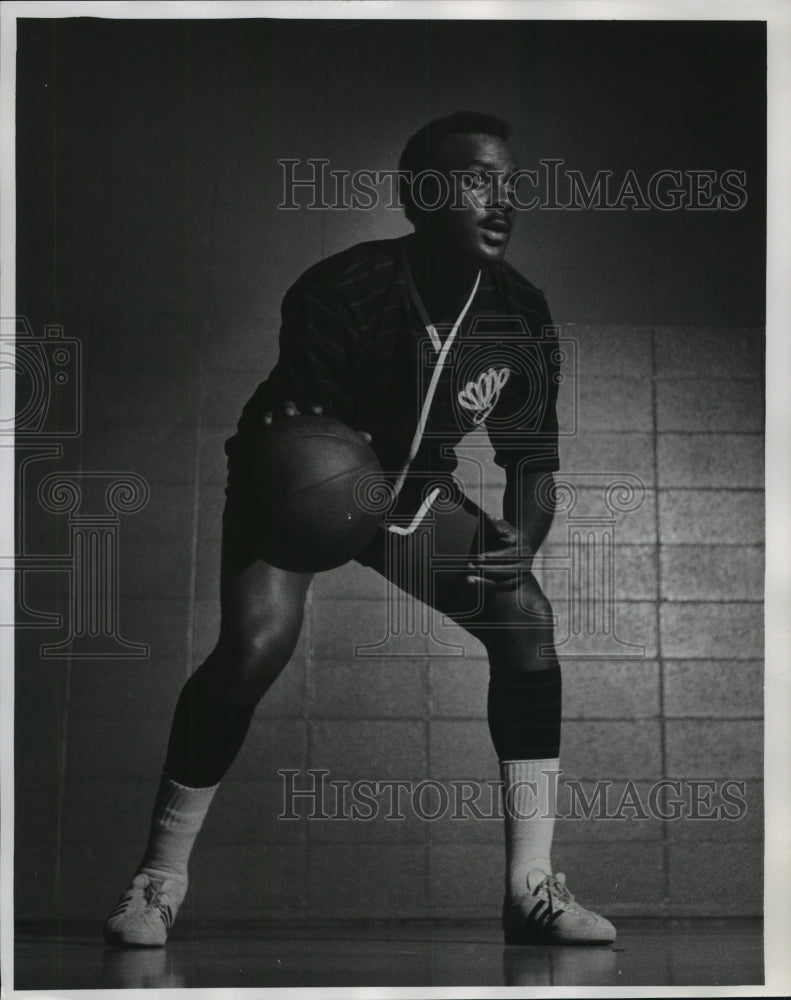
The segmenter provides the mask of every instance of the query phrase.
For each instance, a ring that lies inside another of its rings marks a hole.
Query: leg
[[[617,933],[608,920],[580,906],[565,886],[565,875],[552,872],[551,851],[554,831],[557,779],[560,773],[559,754],[561,722],[561,677],[553,643],[552,609],[532,573],[525,573],[519,590],[495,593],[487,603],[482,619],[469,628],[485,644],[491,661],[488,712],[490,731],[499,756],[503,790],[506,850],[506,890],[503,908],[503,927],[507,944],[611,944]]]
[[[487,721],[500,762],[505,810],[506,860],[506,899],[504,907],[504,926],[507,943],[610,943],[616,933],[608,921],[578,906],[564,886],[563,876],[553,876],[550,854],[554,829],[554,791],[558,774],[561,716],[561,675],[553,643],[552,609],[533,574],[525,571],[518,591],[487,592],[465,582],[467,557],[494,548],[488,538],[486,518],[476,505],[465,498],[454,510],[435,514],[425,529],[430,535],[429,546],[415,536],[381,536],[361,560],[379,570],[393,583],[453,618],[484,644],[491,662]],[[432,564],[422,572],[401,572],[428,549]]]
[[[104,933],[107,943],[127,945],[163,945],[187,889],[187,869],[190,853],[219,783],[236,756],[244,740],[257,703],[287,663],[299,638],[305,597],[312,576],[289,573],[266,564],[256,554],[254,512],[248,511],[235,469],[231,470],[224,517],[221,580],[221,629],[216,647],[185,684],[176,706],[162,779],[154,808],[148,842],[136,876],[105,924]]]
[[[177,704],[165,765],[165,773],[178,783],[192,787],[216,786],[230,766],[242,744],[257,704],[288,662],[299,637],[305,598],[311,575],[289,573],[257,560],[239,569],[224,561],[221,589],[222,618],[219,639],[214,649],[185,684]]]
[[[553,645],[552,609],[533,574],[525,573],[518,590],[492,594],[483,613],[483,621],[471,624],[471,630],[486,646],[490,664],[488,703],[489,730],[500,762],[504,804],[506,847],[506,895],[515,900],[552,872],[551,851],[555,823],[554,804],[559,764],[562,688],[561,673]]]

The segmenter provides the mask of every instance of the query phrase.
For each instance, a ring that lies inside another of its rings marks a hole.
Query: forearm
[[[517,471],[516,467],[507,467],[506,472],[506,485],[503,500],[503,517],[518,530],[523,541],[531,551],[536,552],[548,534],[554,516],[554,508],[552,484],[553,478],[552,473],[543,472],[533,473]]]

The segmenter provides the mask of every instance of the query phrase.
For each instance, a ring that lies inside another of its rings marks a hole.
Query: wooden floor
[[[605,986],[758,985],[764,982],[762,924],[757,920],[619,919],[619,937],[614,948],[504,947],[496,922],[409,921],[326,924],[307,927],[224,924],[210,927],[179,926],[165,949],[128,950],[104,947],[94,927],[48,928],[35,925],[19,926],[16,937],[14,987],[42,992],[56,989],[221,987],[464,986]]]

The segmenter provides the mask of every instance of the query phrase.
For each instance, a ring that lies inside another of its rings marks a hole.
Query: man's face
[[[514,208],[509,196],[509,180],[518,167],[514,153],[507,141],[494,136],[473,133],[451,135],[445,141],[445,172],[449,174],[451,183],[451,205],[435,212],[430,224],[435,238],[453,254],[460,254],[479,267],[503,259],[509,241],[514,217]]]

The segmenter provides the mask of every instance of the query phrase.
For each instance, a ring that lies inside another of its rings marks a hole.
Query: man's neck
[[[475,263],[450,253],[429,240],[414,233],[407,243],[407,252],[416,288],[432,322],[437,323],[454,321],[469,294],[479,269]]]

